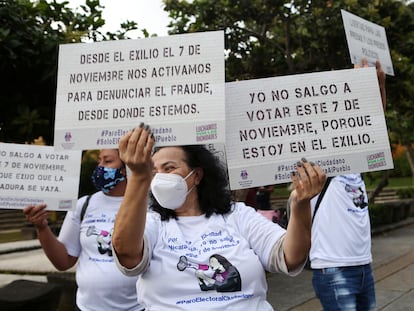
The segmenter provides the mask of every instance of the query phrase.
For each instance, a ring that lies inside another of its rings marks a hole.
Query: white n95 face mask
[[[151,182],[151,191],[153,195],[160,205],[165,208],[169,209],[174,210],[178,208],[184,203],[188,193],[192,190],[194,186],[188,191],[187,185],[185,181],[187,178],[193,174],[194,170],[193,170],[184,178],[177,174],[171,173],[156,173]]]

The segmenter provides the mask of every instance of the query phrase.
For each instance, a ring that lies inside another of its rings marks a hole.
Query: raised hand
[[[126,164],[131,171],[133,175],[146,175],[151,176],[153,169],[153,163],[151,157],[152,150],[154,145],[154,139],[149,126],[142,123],[138,127],[131,131],[127,133],[120,139],[119,146],[119,152],[121,160]]]

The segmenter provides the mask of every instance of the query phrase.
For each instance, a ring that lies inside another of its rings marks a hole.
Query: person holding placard
[[[232,202],[226,172],[216,157],[202,145],[174,146],[159,147],[154,149],[154,137],[149,126],[141,125],[121,138],[119,145],[120,155],[131,171],[123,200],[115,222],[112,240],[118,267],[126,275],[140,275],[137,284],[138,299],[147,311],[156,310],[274,310],[266,300],[267,285],[265,272],[280,272],[294,276],[302,271],[310,246],[310,199],[320,192],[327,177],[320,167],[304,160],[297,162],[297,171],[291,173],[294,186],[292,193],[292,212],[289,226],[287,230],[261,216],[253,209],[242,203]]]
[[[312,235],[312,244],[309,257],[313,274],[312,282],[316,294],[325,310],[375,310],[376,306],[374,279],[371,265],[372,261],[371,246],[371,233],[367,191],[361,174],[338,175],[331,179],[324,193],[312,199],[312,212],[313,216]],[[385,110],[386,99],[385,94],[385,75],[379,62],[376,62],[377,73],[381,94],[383,109]],[[364,58],[362,66],[366,68],[367,62]]]
[[[76,265],[76,282],[78,287],[76,297],[76,302],[78,309],[83,311],[142,310],[137,300],[136,289],[136,278],[127,277],[120,273],[114,262],[111,239],[114,221],[120,205],[127,185],[126,168],[120,157],[117,149],[101,149],[99,155],[98,164],[93,173],[92,180],[95,186],[99,191],[90,196],[85,196],[79,199],[75,211],[69,211],[66,215],[58,239],[53,233],[48,225],[48,213],[45,209],[47,205],[27,206],[23,211],[27,220],[35,225],[40,243],[45,253],[54,266],[59,270],[64,271]]]

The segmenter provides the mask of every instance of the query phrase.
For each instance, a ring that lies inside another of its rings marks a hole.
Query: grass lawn
[[[19,241],[23,240],[23,236],[20,230],[7,230],[9,231],[4,231],[0,232],[0,243],[12,242]]]

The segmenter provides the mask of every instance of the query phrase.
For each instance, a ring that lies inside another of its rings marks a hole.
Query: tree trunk
[[[385,187],[388,185],[389,173],[388,169],[387,171],[383,171],[382,177],[379,183],[372,193],[371,191],[368,195],[368,200],[374,203],[375,202],[375,198],[383,189]]]

